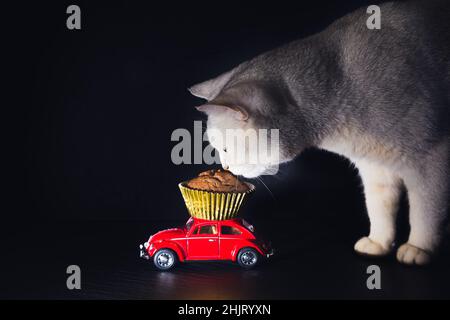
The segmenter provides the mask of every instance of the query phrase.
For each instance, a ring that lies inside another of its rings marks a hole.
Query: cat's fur
[[[381,30],[369,30],[366,25],[367,15],[365,7],[338,20],[321,33],[286,45],[261,55],[212,80],[193,86],[190,90],[192,94],[207,99],[208,103],[198,109],[208,114],[208,129],[245,128],[280,128],[280,162],[290,161],[307,147],[314,146],[338,153],[350,159],[358,168],[364,185],[367,208],[371,224],[370,234],[355,243],[355,250],[363,254],[384,255],[390,251],[395,237],[395,220],[401,187],[406,186],[410,207],[410,239],[397,250],[397,260],[407,264],[426,264],[440,243],[442,226],[446,215],[449,199],[449,160],[450,52],[450,6],[443,1],[424,1],[381,4]],[[229,166],[234,173],[252,177],[263,174],[266,166]],[[213,144],[218,150],[222,159],[226,159],[226,146]]]

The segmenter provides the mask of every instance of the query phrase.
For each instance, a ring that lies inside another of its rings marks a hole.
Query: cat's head
[[[218,152],[222,166],[237,175],[242,175],[248,178],[253,178],[261,175],[277,173],[279,163],[291,160],[292,156],[289,156],[289,150],[284,145],[280,129],[286,102],[280,93],[267,82],[263,80],[239,79],[235,76],[235,71],[231,71],[213,79],[194,86],[188,89],[193,95],[208,100],[205,104],[198,106],[197,109],[208,116],[206,133],[210,143]],[[268,148],[265,147],[263,139],[265,139]]]

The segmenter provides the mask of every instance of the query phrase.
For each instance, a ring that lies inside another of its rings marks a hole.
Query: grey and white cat
[[[381,5],[381,30],[369,30],[366,25],[367,15],[365,7],[338,20],[321,33],[286,45],[256,57],[213,79],[190,87],[190,93],[209,101],[197,108],[208,115],[208,129],[224,130],[228,128],[280,128],[280,162],[290,161],[308,147],[314,146],[343,155],[355,164],[362,178],[370,223],[370,234],[355,243],[355,251],[365,254],[380,256],[389,253],[392,249],[395,236],[395,219],[402,187],[406,186],[410,207],[410,234],[407,242],[399,247],[396,258],[402,263],[422,265],[428,263],[440,242],[449,202],[449,160],[450,52],[450,6],[444,1],[425,1],[419,2],[386,3]],[[263,174],[268,168],[263,165],[240,164],[228,166],[233,173],[253,177]],[[219,151],[222,164],[226,167],[227,145],[212,145]]]

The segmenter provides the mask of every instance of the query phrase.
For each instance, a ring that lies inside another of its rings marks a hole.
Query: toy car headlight
[[[144,247],[146,250],[149,246],[149,243],[147,242],[144,243]]]

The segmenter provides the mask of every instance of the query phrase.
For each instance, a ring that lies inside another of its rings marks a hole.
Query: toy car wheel
[[[160,270],[168,270],[172,268],[176,263],[177,261],[177,257],[175,252],[169,249],[161,249],[155,253],[153,259],[155,266]]]
[[[259,259],[259,255],[257,251],[251,248],[244,248],[239,251],[239,253],[237,257],[237,261],[240,266],[246,269],[250,269],[257,265]]]

